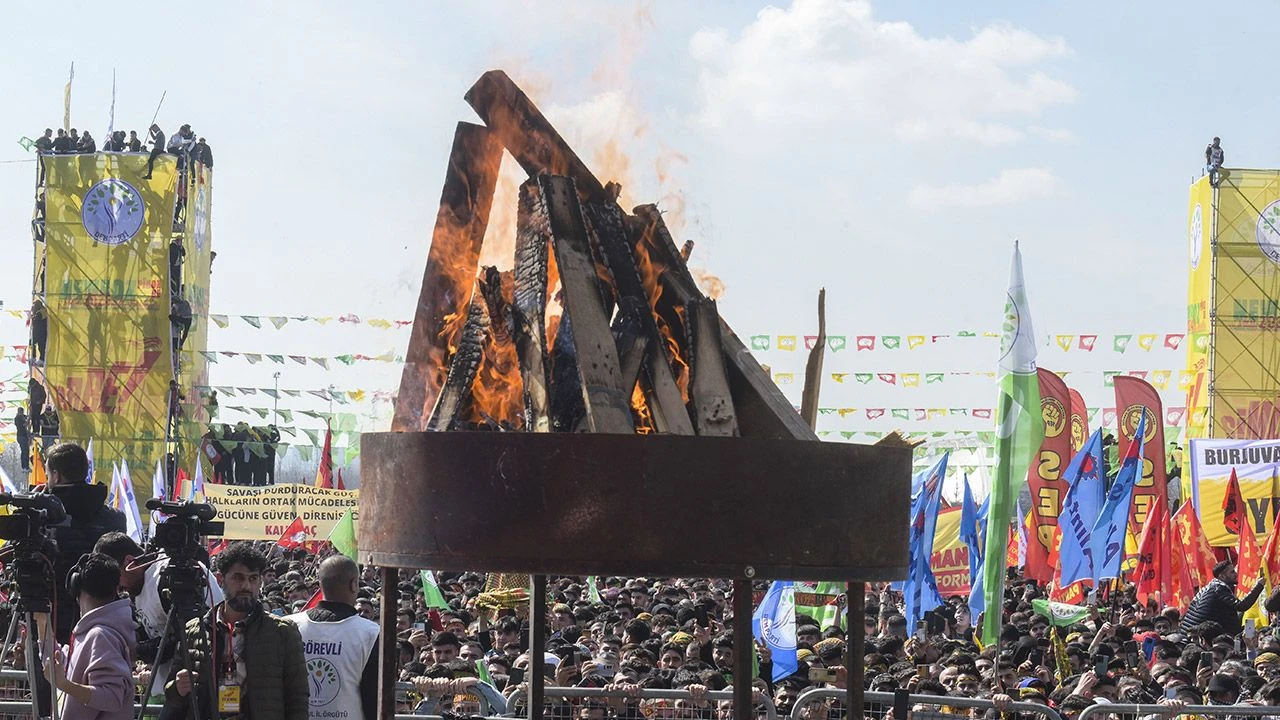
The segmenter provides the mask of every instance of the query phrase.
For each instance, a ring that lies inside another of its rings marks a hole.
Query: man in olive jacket
[[[225,718],[251,718],[255,720],[308,720],[309,689],[302,640],[296,625],[287,620],[264,612],[260,601],[266,557],[247,543],[236,543],[216,556],[217,576],[226,598],[207,615],[192,620],[185,626],[190,658],[177,658],[166,686],[166,701],[160,718],[186,718],[189,704],[195,697],[197,717],[206,720]],[[210,638],[216,638],[211,649]]]

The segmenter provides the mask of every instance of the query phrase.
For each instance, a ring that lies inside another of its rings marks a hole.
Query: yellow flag
[[[40,445],[39,441],[32,440],[31,449],[31,473],[29,479],[29,487],[33,487],[39,485],[43,485],[47,483],[47,477],[42,457]]]
[[[1125,550],[1125,558],[1122,564],[1122,570],[1126,572],[1131,572],[1136,568],[1139,552],[1139,546],[1138,539],[1131,529],[1126,531]]]

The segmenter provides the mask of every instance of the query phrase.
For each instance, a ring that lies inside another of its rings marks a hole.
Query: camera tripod
[[[168,657],[168,662],[179,662],[179,668],[192,668],[192,654],[185,627],[190,620],[202,618],[207,611],[202,596],[198,592],[198,588],[207,584],[207,578],[198,564],[188,567],[186,562],[173,557],[159,579],[162,595],[169,599],[170,604],[157,652],[155,667],[158,674],[171,640],[176,641],[176,646]],[[190,720],[199,720],[197,708],[201,688],[207,689],[209,719],[219,718],[216,694],[216,669],[212,663],[213,653],[204,662],[205,670],[193,679],[187,715]],[[145,717],[151,695],[151,689],[157,680],[154,676],[144,695],[138,719]],[[211,650],[218,639],[215,629],[208,645]],[[160,720],[169,720],[162,709]],[[198,574],[199,583],[190,582]]]
[[[7,653],[8,649],[14,646],[14,640],[20,619],[25,621],[27,632],[23,645],[28,685],[31,696],[31,718],[39,718],[39,693],[43,679],[41,658],[35,643],[36,613],[26,609],[24,604],[20,598],[14,605],[2,652]],[[50,706],[52,719],[57,720],[58,712],[55,693],[56,689],[50,686]],[[51,622],[47,622],[42,636],[52,640],[53,631]],[[39,613],[43,618],[48,619],[47,613]]]

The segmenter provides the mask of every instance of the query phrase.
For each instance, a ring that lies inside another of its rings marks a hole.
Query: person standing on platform
[[[16,431],[16,441],[19,446],[21,467],[24,472],[29,472],[31,468],[30,463],[30,458],[31,430],[28,417],[23,407],[19,406],[14,419]]]

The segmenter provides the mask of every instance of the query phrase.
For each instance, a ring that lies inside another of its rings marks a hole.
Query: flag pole
[[[164,100],[167,94],[167,90],[162,91],[162,96],[159,101],[149,127],[155,123]]]

